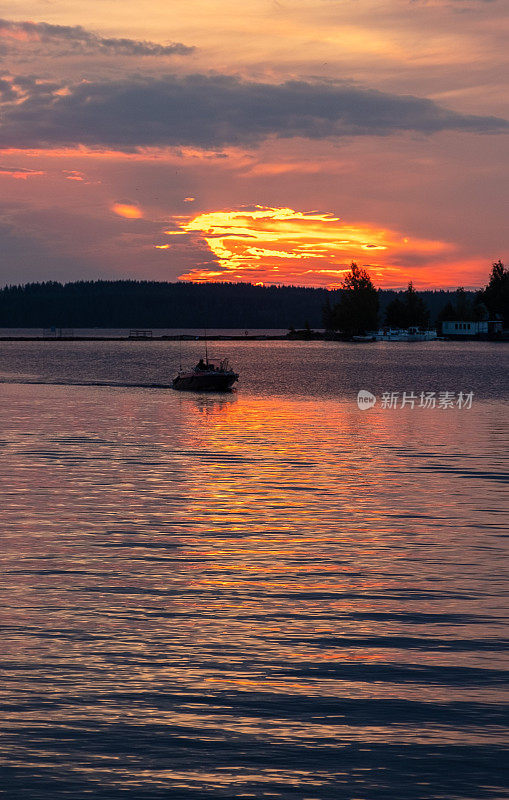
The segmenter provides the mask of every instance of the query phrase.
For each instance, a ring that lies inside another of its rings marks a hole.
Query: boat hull
[[[202,373],[192,373],[180,374],[172,381],[172,388],[179,391],[213,391],[222,392],[230,390],[239,376],[235,373],[221,373],[206,372]]]

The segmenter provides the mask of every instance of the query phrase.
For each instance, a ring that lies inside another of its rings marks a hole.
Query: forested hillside
[[[0,327],[49,327],[80,328],[95,327],[116,328],[135,327],[158,328],[273,328],[304,327],[306,323],[315,328],[322,328],[322,310],[327,300],[333,304],[337,301],[338,292],[324,289],[288,286],[259,286],[243,283],[214,283],[204,284],[137,281],[82,281],[64,284],[49,282],[6,287],[0,291]],[[419,292],[429,309],[432,323],[444,306],[451,300],[453,293],[442,291]],[[389,291],[380,291],[381,319],[385,308],[396,293]]]

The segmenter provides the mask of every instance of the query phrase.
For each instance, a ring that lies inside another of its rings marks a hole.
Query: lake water
[[[214,355],[228,355],[241,376],[237,392],[220,396],[177,393],[165,388],[179,364],[179,344],[174,342],[3,342],[0,361],[1,481],[0,795],[12,800],[63,798],[198,800],[240,798],[299,800],[507,800],[509,779],[504,753],[507,743],[507,587],[509,346],[489,343],[376,344],[223,342],[210,345]],[[436,392],[436,408],[400,407],[401,392]],[[379,397],[374,409],[359,411],[355,398],[361,388]],[[183,361],[191,365],[202,354],[196,343],[184,342]],[[384,408],[381,395],[397,391],[396,408]],[[473,393],[472,406],[457,407],[458,392]],[[441,391],[454,395],[453,406],[438,407]]]

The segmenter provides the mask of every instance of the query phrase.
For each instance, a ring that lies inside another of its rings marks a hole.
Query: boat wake
[[[30,379],[12,376],[11,378],[4,377],[0,377],[0,384],[46,385],[51,386],[71,386],[102,387],[125,388],[141,388],[172,389],[171,384],[161,383],[122,382],[104,381],[81,381],[45,379]]]

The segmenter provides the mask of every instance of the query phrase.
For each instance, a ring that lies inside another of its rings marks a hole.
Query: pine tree
[[[397,296],[388,304],[386,312],[386,324],[391,327],[403,328],[407,328],[411,326],[426,328],[429,322],[429,311],[423,299],[418,295],[413,286],[413,282],[410,282],[406,291],[401,296]]]
[[[333,330],[339,330],[349,336],[365,333],[369,330],[375,330],[378,326],[379,297],[376,289],[367,270],[360,267],[353,261],[351,266],[342,283],[340,302],[334,306],[332,316]]]
[[[501,316],[504,322],[504,326],[509,326],[509,271],[500,260],[492,264],[492,270],[490,276],[489,282],[483,294],[483,300],[489,310],[491,316]]]

